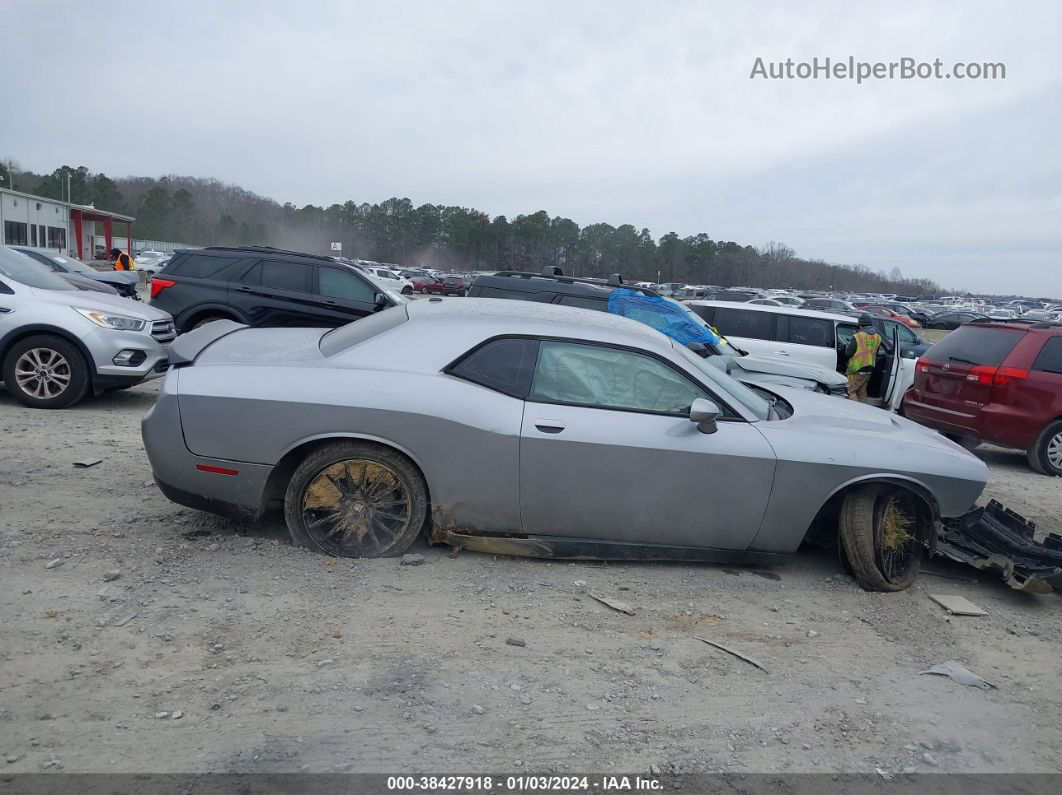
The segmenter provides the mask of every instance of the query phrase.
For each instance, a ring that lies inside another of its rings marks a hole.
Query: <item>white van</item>
[[[846,365],[845,346],[858,329],[857,319],[850,316],[789,307],[715,301],[693,300],[684,303],[696,314],[716,329],[733,345],[752,354],[782,357],[791,360],[824,366],[843,373]],[[899,340],[886,340],[887,356],[870,382],[869,395],[893,410],[899,409],[904,391],[913,383],[916,360],[911,352],[903,351],[900,356],[893,356]]]

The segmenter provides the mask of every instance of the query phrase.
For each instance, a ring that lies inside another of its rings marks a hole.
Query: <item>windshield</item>
[[[760,420],[767,420],[770,415],[770,404],[750,389],[710,364],[707,360],[697,355],[683,346],[675,345],[674,347],[692,367],[720,392],[725,396],[740,404]]]
[[[48,255],[54,262],[59,263],[62,267],[71,272],[81,273],[95,275],[97,271],[79,260],[74,259],[58,255]]]
[[[30,257],[7,247],[0,247],[0,275],[30,287],[53,290],[72,291],[77,289],[64,280]]]

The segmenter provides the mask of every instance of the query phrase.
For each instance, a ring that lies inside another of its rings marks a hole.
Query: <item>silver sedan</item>
[[[934,432],[874,407],[785,387],[755,393],[663,335],[632,320],[576,308],[486,299],[468,301],[435,299],[399,305],[337,329],[250,329],[227,320],[208,324],[177,339],[159,399],[143,421],[144,440],[157,482],[168,497],[181,504],[252,519],[281,510],[295,541],[331,555],[372,557],[401,554],[424,531],[431,541],[499,554],[575,558],[777,563],[808,538],[839,545],[854,576],[869,590],[900,590],[914,581],[923,552],[933,546],[938,519],[958,516],[970,509],[986,483],[987,468],[977,458]]]

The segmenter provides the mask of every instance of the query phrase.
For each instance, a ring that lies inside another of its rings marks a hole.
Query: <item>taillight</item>
[[[916,365],[916,373],[928,373],[930,369],[929,363],[920,361]]]
[[[172,280],[162,279],[155,277],[150,280],[150,298],[153,299],[157,297],[160,292],[164,289],[174,286],[176,282]]]
[[[988,366],[975,366],[970,368],[966,376],[966,381],[975,382],[980,384],[989,385],[993,384],[993,380],[997,372],[997,368]]]
[[[1000,367],[996,372],[993,379],[993,385],[998,386],[1007,386],[1022,380],[1027,379],[1029,375],[1029,371],[1024,369],[1005,367]]]

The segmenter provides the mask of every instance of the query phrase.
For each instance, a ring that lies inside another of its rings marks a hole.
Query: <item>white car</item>
[[[398,285],[397,287],[391,286],[403,295],[411,295],[414,290],[412,281],[387,268],[375,267],[363,267],[366,272],[376,277]]]
[[[725,337],[729,343],[750,353],[818,365],[842,372],[845,364],[844,347],[858,329],[858,320],[852,316],[787,307],[717,301],[692,300],[685,305]],[[880,399],[883,405],[895,410],[899,408],[903,394],[914,381],[916,359],[906,358],[910,353],[894,356],[889,353],[883,365],[884,371],[871,382],[871,397]]]

